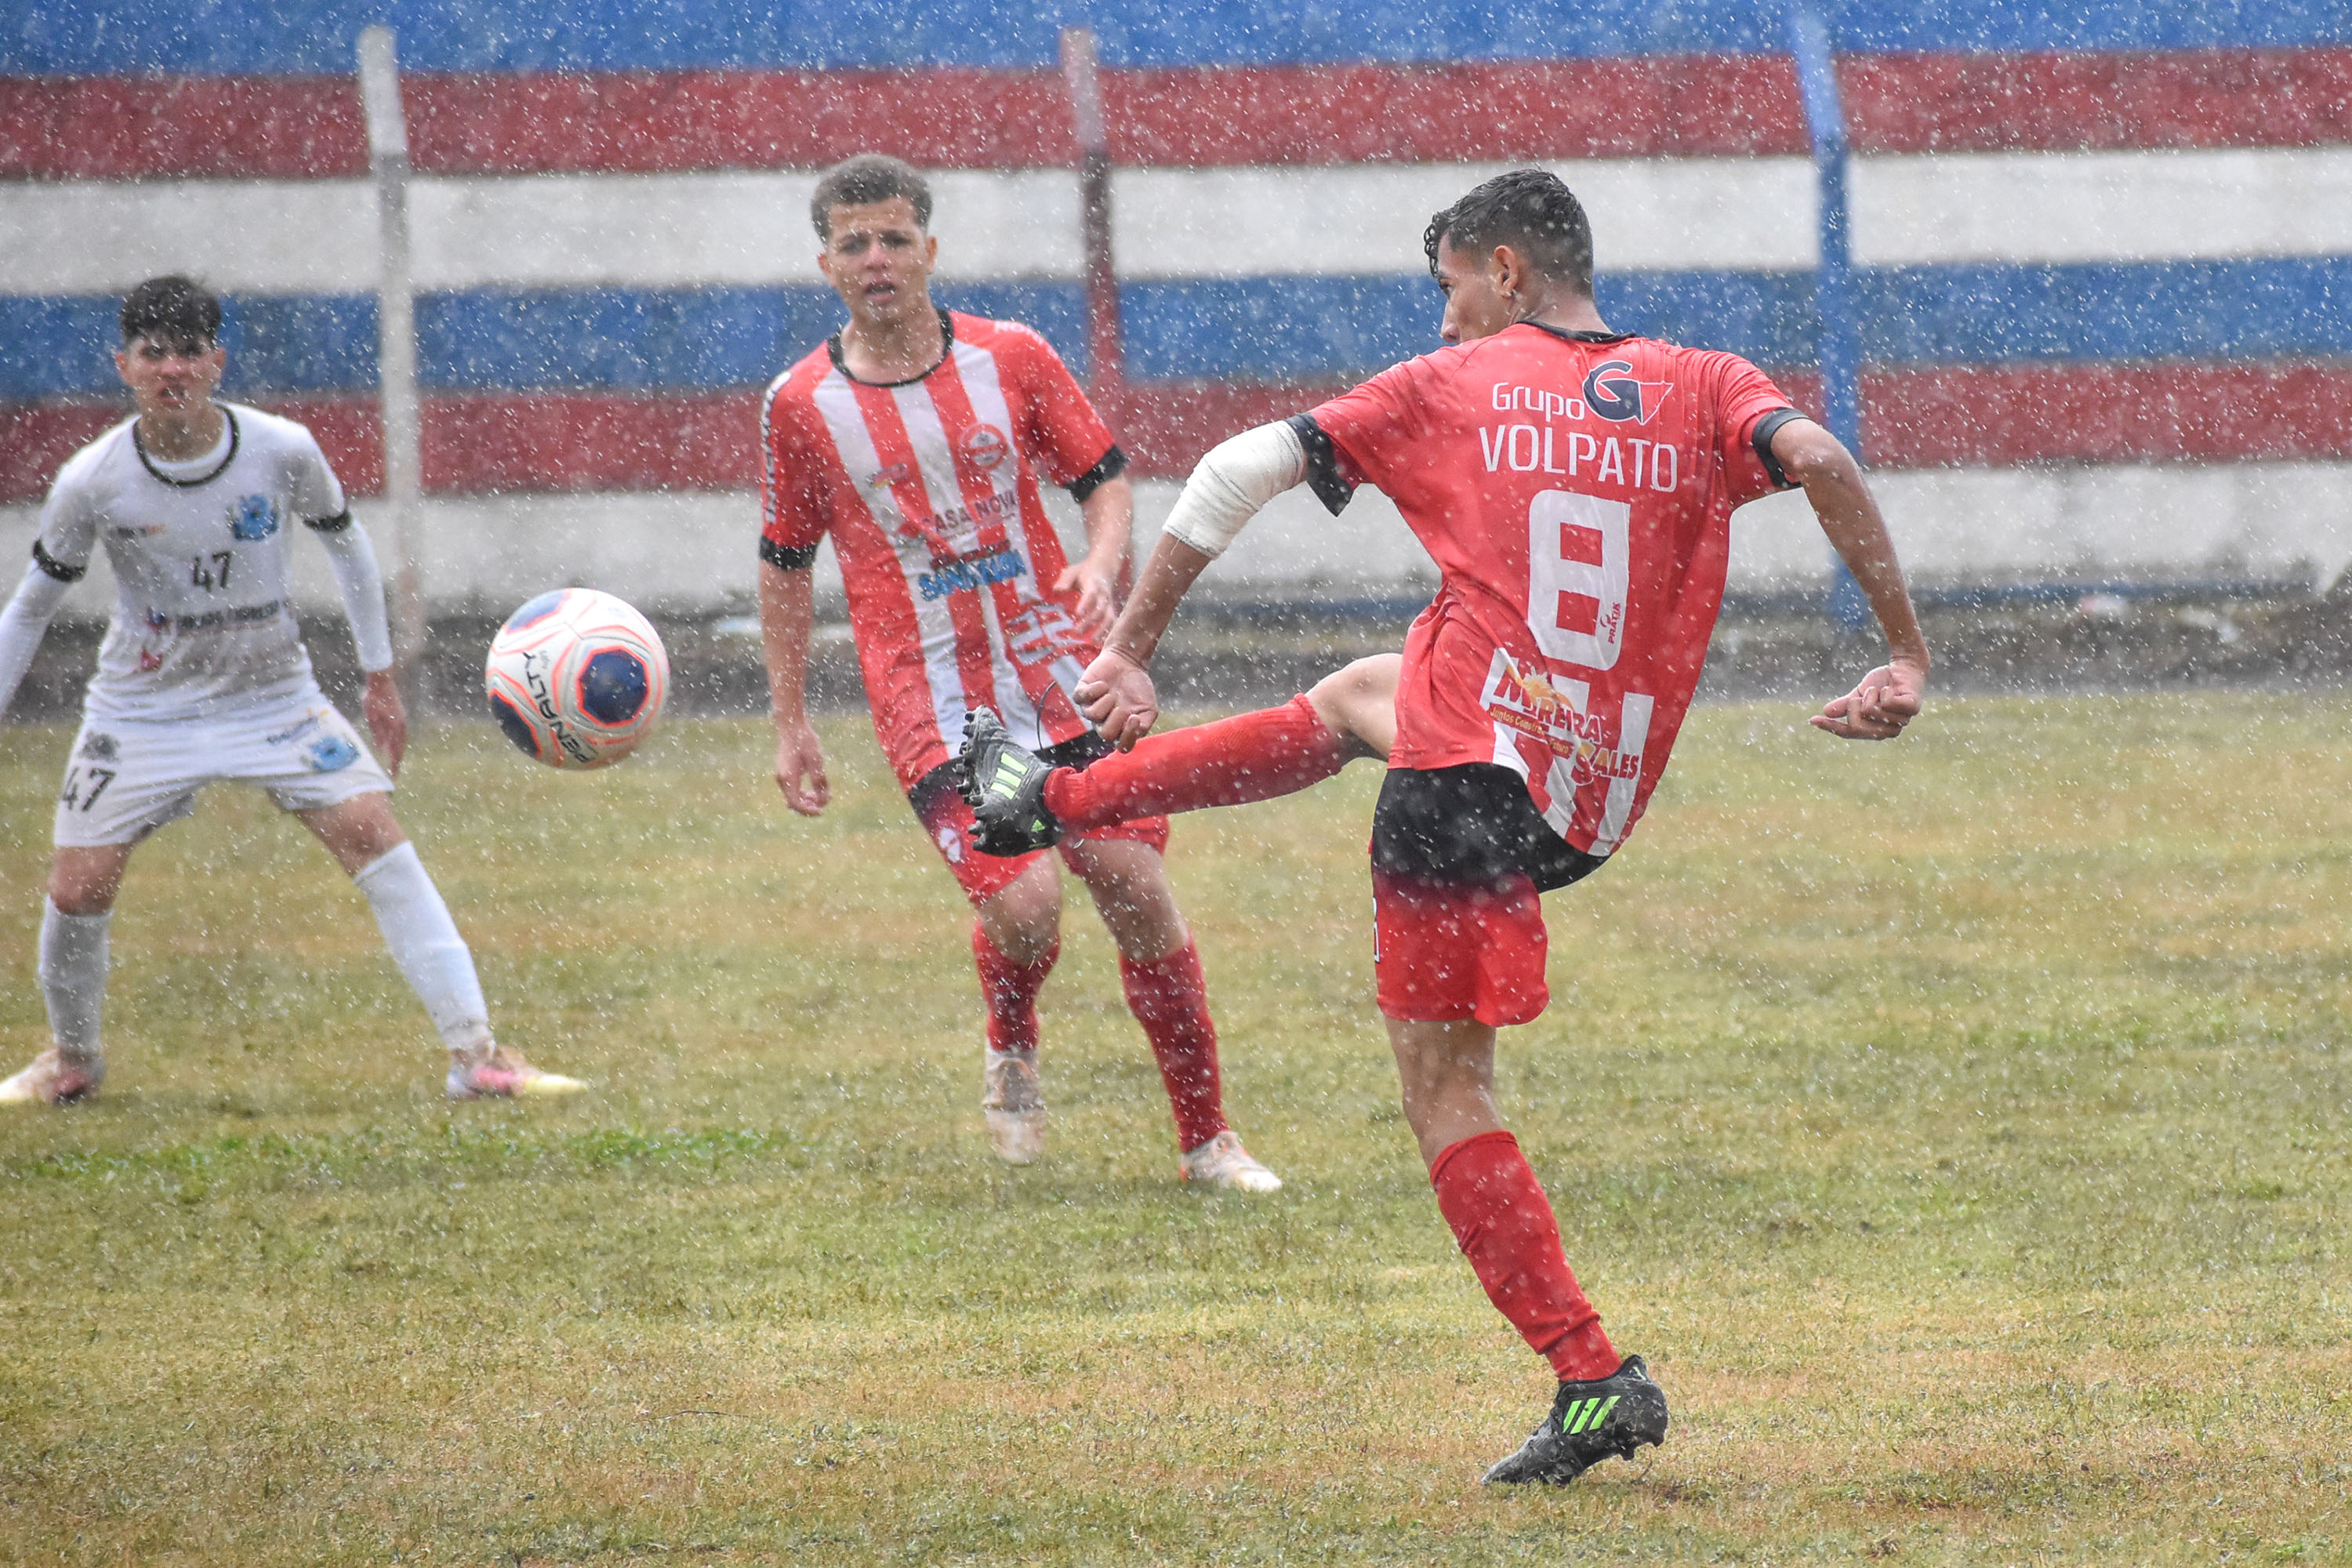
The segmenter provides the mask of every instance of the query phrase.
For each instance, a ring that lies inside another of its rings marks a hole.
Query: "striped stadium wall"
[[[1867,452],[1907,557],[1929,582],[2325,578],[2352,557],[2352,15],[2342,4],[2101,6],[2063,18],[2007,6],[1830,7],[1853,134]],[[1073,133],[1050,16],[982,26],[994,7],[845,5],[795,33],[712,8],[692,27],[623,5],[478,8],[397,6],[414,158],[430,592],[492,604],[558,579],[622,581],[681,608],[747,595],[757,387],[841,320],[814,279],[804,208],[817,166],[872,145],[936,170],[944,299],[1033,321],[1087,371]],[[1268,6],[1094,6],[1082,16],[1103,37],[1127,380],[1104,396],[1138,464],[1147,524],[1207,443],[1433,344],[1437,306],[1417,248],[1425,215],[1492,170],[1529,160],[1558,166],[1594,213],[1603,310],[1616,325],[1747,353],[1812,405],[1814,203],[1793,71],[1757,11],[1713,3],[1675,8],[1672,26],[1613,9],[1388,7],[1344,40]],[[18,548],[56,463],[121,413],[107,359],[114,295],[153,270],[195,269],[229,296],[232,393],[306,418],[359,493],[381,481],[374,405],[373,209],[349,40],[384,7],[310,6],[294,26],[121,4],[0,35],[0,548]],[[1427,568],[1392,514],[1369,497],[1339,524],[1284,506],[1219,569],[1231,592],[1352,596],[1423,583]],[[1817,583],[1827,560],[1801,508],[1777,499],[1741,513],[1734,580],[1758,590]]]

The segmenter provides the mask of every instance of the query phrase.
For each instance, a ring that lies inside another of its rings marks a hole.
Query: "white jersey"
[[[292,614],[287,535],[293,523],[346,525],[345,494],[310,431],[297,422],[225,402],[228,450],[215,463],[186,477],[173,477],[149,458],[131,419],[109,430],[63,465],[45,503],[35,553],[53,575],[78,578],[102,541],[117,580],[118,599],[84,706],[89,719],[149,721],[219,715],[299,696],[312,684],[311,668]]]

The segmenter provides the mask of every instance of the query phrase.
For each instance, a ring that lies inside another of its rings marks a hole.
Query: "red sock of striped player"
[[[1129,752],[1102,758],[1080,771],[1056,770],[1045,782],[1044,802],[1065,828],[1078,832],[1154,816],[1263,800],[1301,790],[1339,772],[1348,759],[1343,742],[1327,727],[1303,694],[1279,707],[1149,736]]]
[[[1494,1305],[1566,1382],[1605,1378],[1622,1363],[1566,1261],[1552,1208],[1510,1131],[1497,1131],[1475,1136],[1444,1148],[1431,1167],[1431,1180],[1443,1213]]]
[[[987,1013],[987,1040],[992,1050],[1034,1052],[1038,1044],[1038,1023],[1034,1002],[1059,953],[1058,939],[1042,958],[1028,965],[1015,965],[997,949],[976,922],[973,931],[972,945]]]
[[[1206,1005],[1205,984],[1195,944],[1189,940],[1184,947],[1157,961],[1143,963],[1121,956],[1120,968],[1126,996],[1150,1043],[1169,1097],[1181,1150],[1191,1152],[1225,1130],[1214,1026]]]

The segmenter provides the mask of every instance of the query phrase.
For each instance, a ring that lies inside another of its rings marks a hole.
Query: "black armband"
[[[759,544],[759,558],[770,566],[785,571],[804,571],[810,569],[817,552],[816,545],[791,547],[781,545],[762,535]]]
[[[59,561],[48,552],[40,539],[35,538],[31,547],[31,554],[36,563],[47,576],[59,583],[71,584],[81,579],[87,573],[88,565],[74,565]]]
[[[1790,422],[1808,417],[1796,408],[1782,407],[1765,414],[1755,426],[1751,439],[1753,447],[1769,478],[1777,488],[1784,489],[1794,487],[1772,449],[1771,441],[1776,433]]]
[[[1065,487],[1075,501],[1083,503],[1103,484],[1123,473],[1128,467],[1129,458],[1120,447],[1114,443],[1097,463]]]
[[[1351,498],[1356,486],[1346,479],[1334,444],[1309,414],[1291,416],[1286,422],[1298,436],[1307,456],[1307,485],[1333,516],[1340,515]]]
[[[348,508],[333,516],[304,520],[305,526],[319,533],[329,533],[339,532],[348,529],[353,521]]]

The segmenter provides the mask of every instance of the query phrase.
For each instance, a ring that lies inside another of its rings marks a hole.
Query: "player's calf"
[[[1552,1407],[1518,1450],[1492,1466],[1483,1478],[1484,1484],[1568,1484],[1595,1464],[1613,1455],[1630,1461],[1638,1447],[1662,1445],[1669,1426],[1669,1413],[1664,1391],[1649,1377],[1641,1356],[1627,1356],[1615,1373],[1603,1379],[1559,1383]]]

